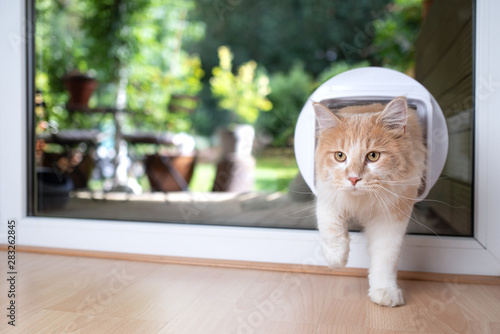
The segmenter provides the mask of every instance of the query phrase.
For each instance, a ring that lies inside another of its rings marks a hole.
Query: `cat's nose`
[[[361,180],[361,178],[355,177],[348,177],[348,179],[351,183],[354,187],[355,186],[357,182]]]

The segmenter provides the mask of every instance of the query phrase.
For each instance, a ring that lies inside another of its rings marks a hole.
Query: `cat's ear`
[[[336,126],[340,123],[340,119],[335,115],[334,115],[332,111],[321,104],[316,102],[313,102],[313,106],[316,116],[317,121],[320,129],[323,130],[331,128]]]
[[[407,111],[408,107],[407,105],[407,101],[405,97],[397,97],[390,102],[385,108],[379,117],[378,121],[389,128],[394,129],[405,129],[407,122]]]

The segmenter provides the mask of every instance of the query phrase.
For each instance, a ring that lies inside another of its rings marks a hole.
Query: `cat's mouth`
[[[341,189],[347,193],[354,195],[359,195],[366,194],[369,190],[370,189],[361,185],[358,185],[354,186],[345,186]]]

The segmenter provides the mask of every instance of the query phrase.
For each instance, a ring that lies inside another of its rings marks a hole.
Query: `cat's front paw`
[[[371,301],[379,305],[389,307],[395,307],[404,304],[404,301],[401,289],[397,287],[390,287],[388,288],[382,288],[370,290],[368,296],[370,297]]]
[[[338,269],[342,268],[346,266],[348,260],[349,250],[349,246],[348,242],[338,242],[327,245],[323,243],[322,245],[322,249],[324,257],[330,269]]]

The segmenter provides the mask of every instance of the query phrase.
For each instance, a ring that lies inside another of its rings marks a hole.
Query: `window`
[[[447,11],[448,1],[427,2],[423,1],[376,1],[362,5],[327,1],[286,6],[266,3],[265,9],[250,3],[220,6],[209,2],[120,2],[120,6],[77,0],[61,3],[54,0],[36,0],[35,5],[36,16],[35,127],[35,181],[37,190],[33,213],[42,216],[232,225],[262,227],[316,229],[313,196],[299,173],[293,150],[293,133],[298,114],[314,88],[336,74],[361,66],[384,66],[405,72],[425,84],[441,105],[450,126],[450,155],[444,174],[427,199],[417,205],[409,227],[409,233],[469,236],[473,234],[472,215],[473,170],[472,165],[473,74],[472,63],[473,45],[472,2],[463,0],[458,11]],[[294,21],[293,25],[275,26],[279,21]]]
[[[41,179],[62,176],[56,173],[45,176],[41,171],[39,179],[35,178],[36,164],[36,149],[42,148],[36,145],[37,134],[33,131],[42,119],[34,117],[32,113],[37,107],[50,108],[48,91],[42,90],[42,101],[35,93],[40,79],[35,79],[33,54],[37,56],[36,70],[44,70],[43,54],[41,63],[33,47],[33,29],[31,16],[36,10],[17,4],[9,4],[8,12],[13,14],[3,21],[0,30],[9,38],[2,40],[2,49],[7,51],[2,56],[2,100],[6,102],[3,110],[20,110],[28,113],[2,112],[3,124],[12,124],[0,134],[1,150],[11,162],[0,169],[2,189],[0,200],[2,221],[12,218],[20,220],[19,231],[23,245],[88,249],[199,257],[229,258],[242,260],[299,263],[312,256],[318,265],[323,263],[320,257],[315,256],[317,233],[313,228],[289,230],[273,226],[274,219],[266,217],[259,219],[276,228],[270,229],[241,227],[213,226],[218,221],[197,221],[193,218],[190,223],[210,223],[206,225],[185,224],[181,221],[169,219],[170,215],[164,213],[159,221],[173,221],[173,224],[150,224],[154,219],[143,219],[152,209],[146,205],[137,213],[138,217],[124,215],[127,221],[113,221],[136,199],[133,194],[119,193],[109,193],[121,200],[107,199],[114,206],[107,209],[111,214],[107,218],[93,209],[80,210],[86,215],[77,216],[78,210],[73,208],[71,213],[57,214],[57,210],[39,210],[35,198],[39,188],[36,183]],[[494,217],[498,217],[497,207],[498,191],[492,186],[499,183],[498,176],[493,173],[495,165],[499,163],[491,145],[499,139],[492,125],[498,123],[498,116],[493,111],[499,103],[495,89],[500,75],[498,66],[490,60],[498,58],[498,50],[493,42],[493,36],[498,26],[491,13],[495,12],[497,4],[487,1],[479,3],[477,13],[473,15],[471,3],[463,1],[464,10],[458,11],[462,26],[450,19],[447,29],[454,26],[455,37],[444,47],[444,43],[435,43],[430,39],[416,42],[416,65],[414,75],[422,81],[438,100],[449,121],[450,135],[450,146],[449,161],[440,188],[436,187],[432,198],[447,203],[450,207],[437,203],[422,203],[424,215],[433,210],[439,224],[461,222],[454,231],[439,230],[440,238],[429,236],[409,236],[403,258],[402,269],[450,272],[496,274],[500,271],[498,262],[499,250],[493,238],[499,227],[494,222]],[[130,134],[124,130],[135,130],[130,125],[135,124],[133,120],[126,120],[126,108],[120,109],[117,98],[114,105],[101,104],[98,99],[106,100],[108,92],[119,89],[119,83],[113,87],[99,82],[99,88],[89,103],[89,109],[101,109],[102,113],[87,114],[85,110],[77,110],[71,121],[77,123],[73,129],[90,131],[75,133],[80,135],[89,134],[96,123],[105,124],[97,129],[101,132],[112,131],[106,126],[123,116],[125,120],[121,129],[124,135]],[[343,44],[345,52],[339,47],[336,51],[327,49],[314,54],[317,59],[321,59],[327,64],[336,56],[336,62],[350,52],[352,58],[356,55],[354,47],[368,54],[368,61],[379,62],[370,64],[385,65],[379,55],[369,53],[371,44],[356,46],[355,41],[365,43],[362,37],[356,37],[356,33],[365,27],[364,21],[359,21],[358,29],[354,29],[351,44]],[[443,46],[440,57],[433,58],[427,54],[420,56],[429,59],[443,59],[443,68],[438,67],[439,63],[425,70],[420,78],[418,49],[419,43],[424,43],[426,52]],[[354,232],[350,266],[366,266],[363,236]],[[271,80],[275,69],[255,56],[230,45],[235,56],[234,66],[252,59],[268,71],[264,74]],[[72,148],[77,150],[76,156],[68,155],[66,161],[59,161],[59,165],[70,164],[72,159],[79,160],[91,144],[71,136],[64,137],[61,128],[59,139],[79,141]],[[269,193],[284,189],[277,186],[265,194],[262,202],[253,198],[246,198],[255,206],[267,201],[276,207],[282,193]],[[194,192],[185,198],[185,202],[196,203],[187,209],[203,210],[206,199],[197,200]],[[243,1],[240,6],[224,12],[221,25],[229,23],[240,8],[246,9]],[[209,80],[194,102],[206,107],[203,93],[212,96]],[[424,23],[419,29],[423,35],[426,22],[430,22],[434,11],[441,1],[435,1],[428,9]],[[222,222],[231,225],[238,225],[239,215],[229,213]],[[448,48],[465,51],[456,59],[446,58]],[[472,39],[463,38],[469,28],[474,32],[477,53],[473,52]],[[129,149],[129,156],[145,154],[150,148]],[[185,16],[202,22],[195,30],[204,26],[203,20],[193,14]],[[89,193],[99,203],[99,187]],[[64,211],[68,209],[77,192],[72,192]],[[385,3],[374,3],[377,9],[394,8],[394,6],[385,7]],[[240,44],[253,41],[244,34],[240,39]],[[322,11],[322,15],[344,15],[334,11]],[[164,203],[169,193],[152,194],[161,198]],[[441,79],[448,78],[441,87],[432,75]],[[314,30],[315,25],[311,23],[311,29],[318,35],[324,32],[320,29]],[[273,20],[259,23],[258,27],[268,24],[272,26]],[[218,64],[217,55],[213,53],[212,64]],[[446,235],[462,235],[467,237],[457,239]],[[176,101],[183,107],[192,100],[186,101]],[[255,6],[247,13],[258,12],[259,8]],[[28,65],[27,69],[28,79],[25,78],[25,59]],[[272,45],[272,49],[278,49],[284,55],[290,54]],[[286,83],[290,71],[283,71]],[[452,13],[443,9],[444,18]],[[271,111],[260,111],[265,115],[272,115]],[[275,30],[278,35],[283,31],[277,26]],[[259,28],[249,31],[259,35]],[[350,66],[359,59],[355,59],[345,65]],[[26,139],[26,133],[30,133],[32,141]],[[28,126],[31,118],[33,116],[33,127]],[[71,111],[60,109],[61,115]],[[360,13],[348,10],[355,17]],[[55,144],[51,153],[58,153]],[[475,222],[474,227],[469,226],[472,218]],[[448,72],[449,77],[437,75]],[[57,196],[46,196],[47,201]],[[212,77],[211,73],[205,72],[205,76]],[[207,117],[203,125],[212,119]],[[193,54],[197,51],[193,43]],[[224,210],[229,210],[230,206],[224,206]],[[241,223],[245,226],[253,226],[247,223]],[[168,103],[164,108],[172,108]],[[218,98],[211,102],[217,104]],[[31,106],[33,101],[39,104]],[[137,117],[145,116],[141,112]],[[134,220],[147,221],[141,223]],[[38,6],[38,1],[32,5]],[[31,150],[25,149],[31,145]],[[211,34],[212,39],[217,35]],[[475,21],[475,17],[482,19]],[[475,98],[466,100],[471,96]]]

